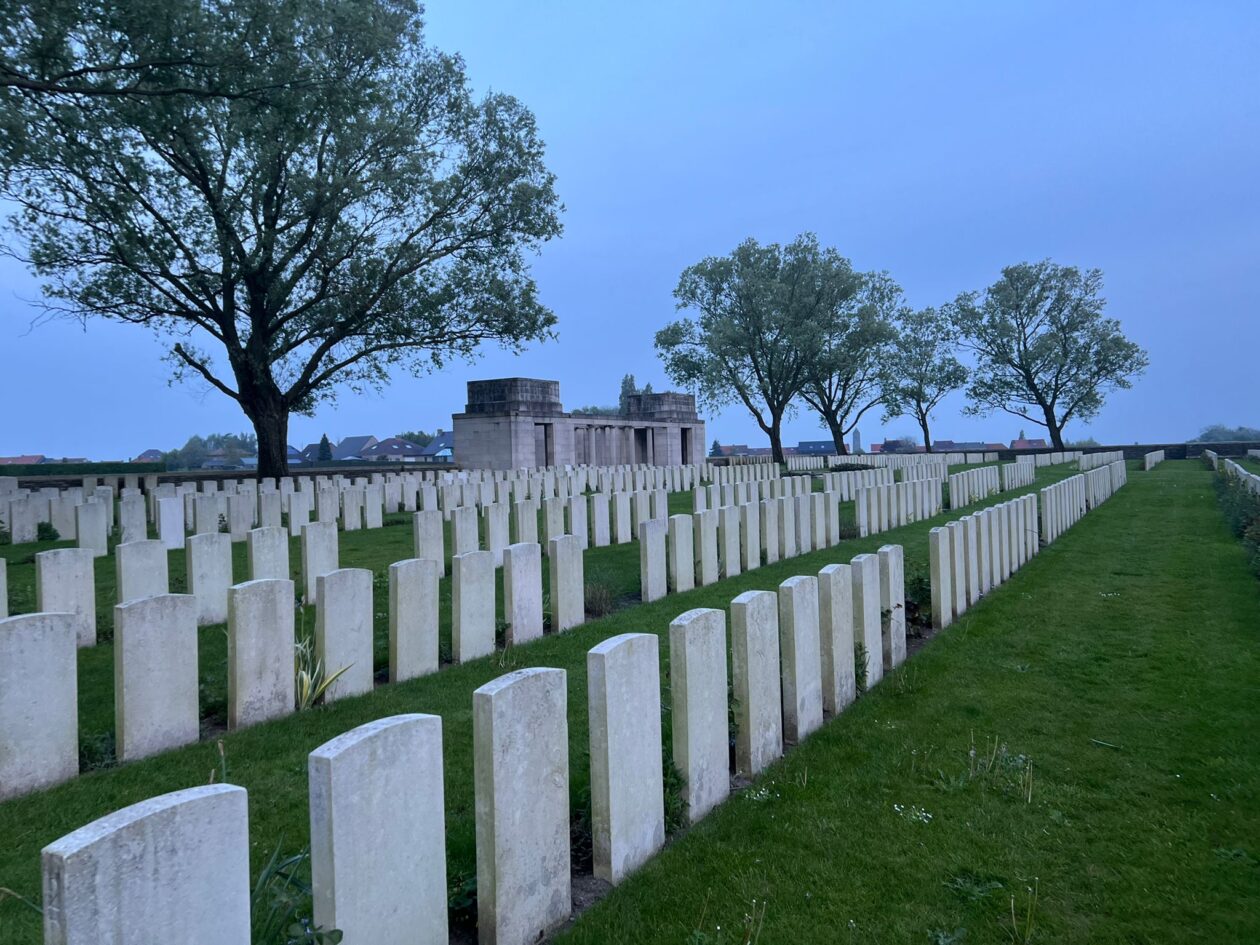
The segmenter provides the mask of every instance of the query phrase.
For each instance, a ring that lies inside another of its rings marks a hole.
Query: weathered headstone
[[[522,669],[491,681],[473,692],[474,783],[475,789],[478,930],[484,941],[500,945],[530,945],[564,922],[571,912],[568,746],[566,675],[562,669]]]
[[[664,843],[664,822],[658,640],[654,634],[628,634],[617,635],[598,644],[587,653],[587,668],[591,772],[592,831],[594,875],[613,884],[618,883],[657,852]],[[640,536],[648,526],[665,526],[661,519],[641,523]]]
[[[886,674],[902,664],[906,657],[906,620],[904,582],[904,555],[902,545],[883,545],[878,551],[883,645],[882,649],[883,669]]]
[[[169,593],[168,554],[161,540],[139,540],[120,544],[115,547],[115,562],[117,602],[120,603]]]
[[[294,650],[295,646],[294,616],[295,612],[294,583],[290,580],[271,579],[246,582],[231,587],[228,600],[228,729],[235,730],[292,713],[295,708]]]
[[[439,592],[440,564],[433,560],[412,558],[391,564],[388,571],[389,639],[389,678],[392,683],[437,672],[439,668]]]
[[[727,670],[727,655],[724,611],[716,609],[694,609],[682,614],[670,624],[670,684],[672,704],[673,759],[685,782],[689,821],[696,822],[729,796]]]
[[[822,724],[821,662],[817,579],[811,576],[794,576],[781,583],[778,589],[778,617],[781,664],[781,687],[784,741],[790,744],[799,743]]]
[[[505,619],[507,623],[505,638],[508,645],[524,643],[543,635],[542,581],[541,568],[541,547],[536,543],[518,543],[510,546],[505,550],[503,578]]]
[[[665,519],[655,519],[642,522],[639,527],[638,539],[640,555],[641,600],[645,603],[657,600],[665,596],[667,591],[666,541],[668,526]]]
[[[490,552],[475,551],[452,557],[452,650],[454,662],[461,663],[493,653],[495,646],[495,579],[493,557]]]
[[[752,777],[782,754],[783,740],[777,597],[772,591],[748,591],[737,596],[731,604],[732,666],[733,688],[736,710],[736,769],[741,776]]]
[[[95,557],[105,556],[108,551],[108,528],[107,507],[102,501],[92,500],[76,507],[77,548],[91,551]]]
[[[199,700],[197,602],[191,595],[164,594],[126,601],[114,607],[114,696],[117,758],[120,762],[134,760],[197,741],[199,734]]]
[[[380,945],[446,945],[448,939],[442,729],[439,715],[396,715],[366,723],[318,747],[308,759],[313,917],[316,928],[341,930],[346,941]]]
[[[851,566],[855,640],[861,643],[865,651],[865,683],[867,689],[873,688],[883,677],[883,645],[880,594],[879,563],[876,554],[861,554],[852,559]],[[855,672],[862,672],[861,667],[855,667]]]
[[[818,574],[820,646],[823,709],[825,716],[836,716],[856,698],[855,659],[851,567],[845,563],[824,566]]]
[[[549,576],[553,631],[561,632],[583,623],[585,618],[585,590],[583,554],[574,535],[551,539],[549,551]]]
[[[41,552],[35,555],[36,609],[44,613],[67,613],[72,615],[79,647],[94,646],[97,638],[96,615],[96,600],[94,574],[94,555],[90,550],[81,548],[67,548]]]
[[[290,579],[289,536],[287,531],[279,525],[262,527],[250,530],[247,534],[247,549],[251,579]]]
[[[303,528],[301,542],[304,601],[308,606],[315,602],[317,594],[317,578],[338,569],[339,565],[339,539],[336,522],[311,522]]]
[[[340,676],[325,691],[325,702],[372,691],[374,676],[373,647],[373,575],[369,569],[347,568],[332,571],[317,578],[315,642],[317,656],[328,676],[341,672]]]

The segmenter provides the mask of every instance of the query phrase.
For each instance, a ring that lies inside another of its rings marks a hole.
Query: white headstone
[[[308,760],[313,918],[317,928],[341,930],[346,941],[377,945],[446,945],[448,939],[442,729],[440,716],[415,714],[393,716],[364,724],[324,744],[311,753]]]
[[[199,700],[197,602],[191,595],[165,594],[130,600],[114,607],[114,695],[117,758],[120,762],[134,760],[199,740]]]
[[[824,716],[836,716],[856,698],[855,660],[851,566],[846,564],[833,564],[821,568],[818,577],[820,637],[820,651]]]
[[[93,646],[96,642],[96,600],[94,574],[94,555],[90,550],[81,548],[42,551],[35,555],[36,608],[39,612],[73,614],[79,647]]]
[[[493,653],[495,646],[495,579],[493,557],[490,552],[474,551],[452,557],[452,650],[454,662],[460,663]]]
[[[878,551],[880,578],[880,599],[883,643],[882,654],[884,672],[888,672],[900,665],[906,659],[906,619],[904,587],[904,557],[902,545],[884,545]]]
[[[295,710],[294,631],[295,589],[293,581],[272,579],[246,582],[231,587],[229,595],[228,640],[228,729],[233,730],[290,714]]]
[[[754,776],[783,753],[783,739],[777,597],[772,591],[746,591],[731,602],[732,670],[737,732],[736,751],[737,772],[746,777]]]
[[[778,590],[779,623],[784,741],[791,744],[799,743],[822,724],[821,662],[819,624],[818,580],[811,576],[794,576],[781,583]]]
[[[512,646],[543,636],[542,578],[541,571],[541,547],[535,542],[513,544],[506,549],[504,556],[503,584],[505,620],[507,624],[505,635],[507,644]]]
[[[119,544],[115,548],[116,590],[118,603],[169,594],[168,553],[161,540],[139,540]]]
[[[439,668],[439,582],[441,568],[439,562],[426,559],[409,559],[391,564],[388,571],[389,639],[389,678],[392,683],[436,672]]]
[[[338,569],[339,565],[339,538],[336,523],[320,521],[310,523],[303,528],[301,540],[302,567],[304,602],[309,606],[315,602],[317,594],[317,578]]]
[[[373,641],[373,575],[369,569],[347,568],[330,572],[317,578],[315,642],[317,656],[329,677],[345,669],[325,692],[325,702],[372,691],[374,676]]]
[[[289,536],[287,530],[275,524],[250,530],[247,534],[247,548],[251,579],[290,579]]]
[[[198,624],[205,625],[222,623],[227,620],[228,604],[228,590],[232,583],[232,553],[230,537],[222,532],[189,536],[186,540],[186,562],[187,592],[195,596],[198,602]]]
[[[665,596],[667,592],[666,541],[668,526],[665,519],[653,519],[642,522],[639,526],[638,539],[640,555],[641,600],[645,603],[657,600]]]
[[[550,600],[552,611],[552,628],[554,632],[562,632],[583,623],[585,618],[585,587],[583,561],[583,553],[574,536],[563,536],[550,540],[549,557]]]
[[[670,624],[670,684],[672,705],[673,761],[685,781],[689,820],[695,823],[729,795],[730,782],[728,737],[727,654],[724,611],[716,609],[694,609],[682,614]]]
[[[879,563],[876,554],[861,554],[852,559],[851,566],[855,640],[864,645],[866,656],[865,677],[866,689],[872,688],[883,678],[883,643],[880,595]]]

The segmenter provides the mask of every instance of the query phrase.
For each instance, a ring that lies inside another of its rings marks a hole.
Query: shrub
[[[1260,577],[1260,494],[1251,491],[1236,477],[1218,474],[1214,480],[1219,502],[1227,524],[1233,534],[1241,540],[1248,553],[1253,571]]]
[[[37,526],[37,541],[44,542],[51,542],[60,540],[61,537],[59,531],[48,522],[39,522]]]
[[[612,588],[608,584],[597,580],[586,582],[584,589],[585,611],[589,617],[596,618],[606,616],[613,611],[615,602]]]

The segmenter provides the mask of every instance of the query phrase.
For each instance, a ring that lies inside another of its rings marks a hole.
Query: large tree
[[[954,355],[956,340],[952,326],[944,312],[931,307],[918,310],[906,308],[898,313],[896,334],[888,364],[888,376],[884,388],[885,422],[898,416],[909,415],[914,417],[922,431],[926,452],[932,452],[930,421],[932,413],[947,394],[962,387],[967,381],[967,371]]]
[[[215,94],[89,95],[11,85],[3,91],[9,133],[3,155],[7,195],[19,208],[12,221],[36,273],[45,279],[49,312],[148,325],[170,341],[169,356],[178,376],[195,376],[237,401],[257,432],[260,476],[284,474],[289,414],[309,411],[343,386],[356,391],[383,385],[394,368],[422,373],[455,357],[472,357],[480,341],[497,341],[510,349],[550,335],[555,316],[538,301],[526,256],[559,232],[559,206],[532,116],[517,100],[502,93],[473,98],[460,59],[424,45],[419,7],[408,0],[369,0],[340,4],[311,0],[173,0],[127,20],[148,66],[131,78],[145,89],[183,89],[193,60],[197,86]],[[57,63],[77,55],[110,60],[87,50],[52,17],[43,41]],[[11,131],[15,114],[28,131],[19,144]],[[75,71],[56,64],[48,70],[62,77]],[[116,17],[115,6],[84,9]]]
[[[656,334],[656,346],[671,380],[696,391],[704,404],[715,410],[736,400],[745,406],[770,441],[774,461],[783,462],[781,430],[783,420],[811,374],[825,324],[851,290],[853,275],[848,262],[832,250],[821,248],[813,234],[804,234],[788,245],[760,244],[749,238],[727,256],[707,258],[683,271],[675,293],[678,308],[696,311],[696,318],[674,321]]]
[[[867,411],[881,402],[893,332],[891,320],[900,305],[901,290],[886,272],[855,274],[850,268],[844,291],[838,294],[835,306],[820,323],[821,340],[802,391],[802,399],[816,412],[832,436],[837,454],[847,454],[846,438]]]
[[[1146,351],[1123,335],[1118,321],[1103,316],[1102,273],[1096,269],[1082,271],[1046,260],[1036,263],[1022,263],[1004,268],[1000,279],[982,293],[963,293],[950,307],[950,315],[964,346],[975,353],[976,361],[967,390],[971,402],[966,411],[974,416],[1001,410],[1045,427],[1055,448],[1063,449],[1062,428],[1072,420],[1086,421],[1098,415],[1108,392],[1129,388],[1150,363]]]

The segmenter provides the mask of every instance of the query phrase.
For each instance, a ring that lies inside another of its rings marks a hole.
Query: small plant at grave
[[[545,632],[553,630],[554,621],[549,590],[544,590],[542,596],[542,602],[543,624]]]
[[[110,768],[117,766],[117,755],[115,733],[111,731],[93,733],[84,737],[80,745],[79,754],[79,767],[81,772],[85,772]]]
[[[329,675],[321,660],[316,658],[313,635],[304,635],[295,645],[295,707],[297,711],[304,711],[317,705],[331,685],[350,668],[348,665]]]
[[[931,586],[929,573],[924,570],[916,570],[907,576],[905,583],[905,617],[908,634],[921,637],[931,627]]]
[[[44,542],[51,542],[58,541],[62,538],[59,532],[50,522],[39,522],[37,525],[37,541]]]
[[[475,930],[477,915],[477,877],[475,871],[459,871],[448,876],[448,922],[453,927]]]
[[[956,793],[964,790],[974,783],[994,788],[1001,794],[1018,797],[1026,803],[1031,803],[1033,791],[1033,762],[1027,755],[1011,753],[1007,746],[994,736],[991,745],[988,737],[982,751],[975,746],[973,734],[968,751],[968,761],[966,769],[956,774],[950,774],[938,768],[933,782],[934,786],[946,793]]]
[[[1011,941],[1015,945],[1028,945],[1032,942],[1035,926],[1035,916],[1038,899],[1038,879],[1034,877],[1032,886],[1027,888],[1028,898],[1021,917],[1016,904],[1016,897],[1013,893],[1010,898],[1010,928],[1007,930]]]
[[[612,589],[609,585],[601,581],[587,581],[584,587],[584,609],[587,616],[591,618],[598,618],[606,616],[614,610],[614,597]]]
[[[967,930],[962,926],[951,931],[940,929],[936,929],[928,931],[928,941],[933,945],[960,945],[966,941],[967,937]]]
[[[221,514],[218,517],[218,532],[223,533],[229,533],[231,529],[225,515]]]
[[[12,545],[12,535],[9,529],[4,527],[0,527],[0,546],[8,545]]]
[[[855,647],[855,676],[856,690],[859,695],[863,694],[867,691],[868,681],[868,668],[870,656],[864,642],[856,642]]]
[[[295,854],[284,856],[282,838],[258,878],[251,892],[251,945],[339,945],[343,936],[339,930],[326,930],[315,927],[311,916],[311,888],[309,880],[309,850],[305,848]]]
[[[571,868],[576,873],[590,873],[593,869],[593,826],[592,802],[589,785],[582,789],[579,795],[577,805],[570,819],[570,850]]]
[[[966,901],[977,902],[986,898],[992,893],[1003,888],[1003,883],[994,879],[985,879],[976,874],[969,872],[964,872],[952,877],[948,882],[942,883],[945,887]]]

